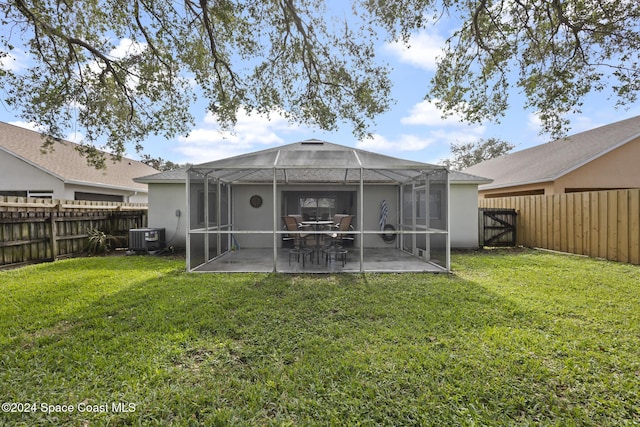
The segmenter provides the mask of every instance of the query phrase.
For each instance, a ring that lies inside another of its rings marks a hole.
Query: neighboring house
[[[2,175],[0,182],[0,196],[40,197],[67,200],[83,200],[146,203],[148,197],[147,184],[134,182],[133,178],[158,172],[140,161],[124,158],[120,161],[106,161],[106,169],[97,169],[87,163],[86,159],[76,150],[77,144],[67,141],[55,142],[51,150],[42,151],[43,137],[40,133],[16,126],[0,122],[0,168]]]
[[[430,211],[430,227],[448,229],[451,248],[478,248],[478,185],[490,182],[486,179],[460,172],[453,172],[449,175],[450,187],[447,207],[446,172],[443,167],[394,158],[317,140],[310,140],[191,167],[190,172],[184,168],[135,179],[149,185],[149,227],[165,229],[168,246],[183,247],[187,245],[187,221],[191,219],[191,229],[202,227],[202,214],[195,214],[204,207],[204,188],[197,189],[196,175],[204,173],[230,183],[233,199],[231,203],[231,221],[234,230],[262,230],[254,235],[237,233],[234,237],[241,248],[265,248],[272,244],[273,219],[275,214],[277,226],[281,227],[280,216],[291,214],[318,216],[329,216],[339,213],[355,214],[354,228],[364,227],[368,233],[362,236],[366,248],[385,248],[390,246],[374,231],[379,228],[381,200],[385,200],[388,210],[387,223],[400,230],[402,203],[401,184],[405,195],[410,189],[426,206],[414,205],[404,209],[404,216],[409,219],[415,211],[417,218],[426,210]],[[274,193],[273,177],[275,159],[288,162],[276,168],[278,176]],[[187,204],[187,173],[191,173],[191,210]],[[263,199],[263,206],[252,208],[248,202],[253,195]],[[365,194],[360,202],[359,169],[364,166],[363,189]],[[438,179],[425,182],[422,173],[439,175]],[[210,182],[209,192],[213,194],[216,183]],[[357,164],[348,164],[350,158],[357,159]],[[425,184],[429,189],[429,197],[425,198]],[[450,226],[444,225],[448,214]],[[415,240],[424,239],[423,234]],[[274,194],[277,201],[273,203]]]
[[[640,188],[640,173],[638,173],[638,162],[640,158],[640,116],[632,118],[573,135],[544,144],[493,159],[485,161],[464,170],[463,172],[490,178],[493,182],[479,186],[479,196],[485,198],[542,194],[549,195],[576,192],[636,188]]]

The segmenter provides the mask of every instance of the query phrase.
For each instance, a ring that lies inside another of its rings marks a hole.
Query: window
[[[299,210],[304,219],[315,220],[327,220],[332,218],[336,211],[336,198],[332,196],[325,196],[321,197],[315,196],[309,197],[299,197]]]
[[[37,198],[52,199],[53,197],[53,191],[29,191],[28,193],[28,197]]]
[[[74,200],[93,201],[98,201],[119,202],[123,202],[123,196],[94,193],[80,192],[74,192]]]

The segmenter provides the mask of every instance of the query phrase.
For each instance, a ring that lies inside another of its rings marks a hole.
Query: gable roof
[[[69,184],[90,185],[108,188],[141,191],[146,191],[147,187],[145,183],[134,182],[133,178],[158,172],[153,168],[136,160],[124,158],[120,161],[106,161],[106,169],[97,169],[87,164],[86,159],[76,151],[77,144],[67,141],[54,142],[53,150],[42,154],[43,135],[37,132],[6,123],[0,122],[0,149],[45,172]]]
[[[482,185],[480,189],[491,189],[511,186],[531,184],[553,181],[602,156],[639,137],[640,137],[640,116],[634,117],[573,135],[527,149],[485,161],[463,170],[464,172],[487,177],[494,180],[490,185]]]

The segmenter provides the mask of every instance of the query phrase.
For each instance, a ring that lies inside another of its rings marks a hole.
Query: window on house
[[[28,191],[28,197],[37,198],[52,199],[53,197],[53,192],[51,191]]]
[[[314,196],[309,197],[299,197],[299,203],[300,213],[305,220],[327,220],[332,218],[336,212],[336,198],[332,196],[324,196],[320,197]]]
[[[74,200],[93,201],[98,201],[119,202],[123,202],[123,196],[119,195],[112,195],[96,193],[78,192],[74,192]]]

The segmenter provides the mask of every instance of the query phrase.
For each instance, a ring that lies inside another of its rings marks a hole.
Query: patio
[[[391,248],[365,248],[364,267],[365,272],[415,272],[446,273],[446,270],[436,264],[425,262],[421,259],[400,250]],[[253,248],[227,252],[218,258],[200,266],[192,271],[196,272],[273,272],[273,249],[265,249]],[[312,263],[307,259],[303,266],[302,261],[298,262],[294,259],[289,260],[289,249],[279,247],[277,255],[277,271],[284,273],[360,273],[359,261],[360,253],[358,247],[348,251],[345,265],[338,259],[325,264],[325,259],[321,257],[319,263],[315,257]]]

